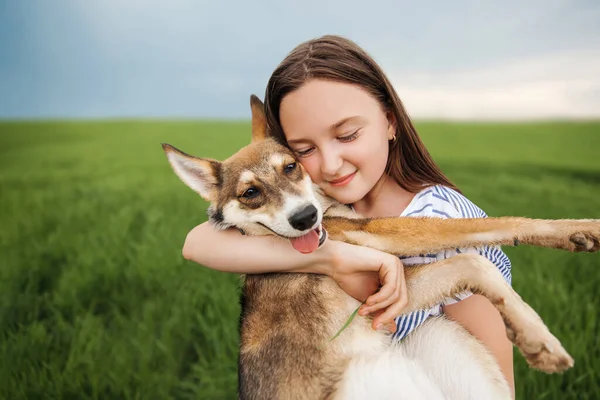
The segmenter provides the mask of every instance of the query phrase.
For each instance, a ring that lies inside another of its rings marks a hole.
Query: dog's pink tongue
[[[315,230],[311,230],[310,232],[300,237],[291,239],[290,240],[293,247],[300,252],[305,254],[310,253],[314,251],[318,248],[319,244],[319,238],[318,234]]]

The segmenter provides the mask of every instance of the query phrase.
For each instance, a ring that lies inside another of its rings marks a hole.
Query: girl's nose
[[[321,171],[324,177],[328,177],[332,178],[336,175],[343,163],[343,160],[341,154],[333,148],[329,148],[325,151],[321,151]]]

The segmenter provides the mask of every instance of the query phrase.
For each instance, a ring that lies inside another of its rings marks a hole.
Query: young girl
[[[265,109],[270,134],[292,149],[312,179],[325,193],[367,217],[410,216],[428,216],[444,218],[485,217],[485,213],[462,195],[434,163],[412,124],[397,94],[380,68],[364,51],[351,41],[335,36],[325,36],[301,44],[288,55],[273,73],[268,83],[265,96]],[[273,237],[244,237],[236,230],[218,231],[206,222],[189,232],[183,250],[184,257],[213,269],[237,273],[290,272],[306,272],[326,274],[334,278],[347,293],[360,300],[368,299],[360,314],[378,314],[374,320],[374,328],[393,320],[393,337],[399,341],[426,320],[429,316],[441,313],[460,323],[487,346],[498,361],[510,385],[514,386],[511,342],[507,339],[503,322],[498,312],[485,297],[466,293],[433,308],[398,317],[406,302],[402,264],[396,257],[371,249],[328,240],[321,248],[310,254],[301,254],[292,248],[289,241]],[[496,264],[509,283],[511,279],[510,262],[504,253],[497,248],[463,249],[402,259],[404,264],[429,263],[462,252],[479,252]],[[383,288],[374,295],[381,282]]]

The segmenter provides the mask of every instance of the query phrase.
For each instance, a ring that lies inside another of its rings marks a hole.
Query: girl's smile
[[[354,172],[338,179],[327,182],[332,186],[334,186],[339,187],[344,186],[350,183],[356,174],[357,171]]]

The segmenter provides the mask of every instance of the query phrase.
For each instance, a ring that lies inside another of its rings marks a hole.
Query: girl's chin
[[[340,203],[350,205],[355,203],[361,200],[365,195],[364,193],[359,193],[355,190],[332,190],[330,189],[326,191],[327,195],[335,200]]]

